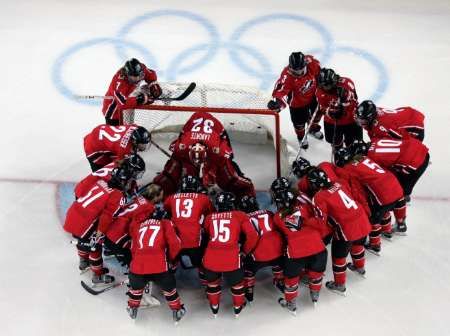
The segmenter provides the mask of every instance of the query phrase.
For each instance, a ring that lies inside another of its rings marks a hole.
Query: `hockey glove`
[[[272,110],[273,111],[280,112],[282,106],[281,105],[275,98],[274,100],[270,100],[267,105],[268,109]]]

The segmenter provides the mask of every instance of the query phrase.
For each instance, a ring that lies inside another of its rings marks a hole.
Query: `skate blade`
[[[313,308],[316,309],[317,307],[317,302],[314,302],[313,300],[312,305],[313,303]]]
[[[382,235],[382,238],[387,241],[389,242],[393,242],[393,237],[389,237]]]
[[[369,249],[366,249],[367,252],[371,252],[370,253],[375,255],[379,257],[381,256],[381,252],[377,252]]]
[[[330,291],[341,296],[346,297],[346,292],[342,292],[337,290],[327,288],[330,290]]]
[[[83,270],[79,270],[80,273],[78,274],[82,275],[88,272],[90,269],[88,266],[87,268]]]
[[[394,232],[395,235],[400,236],[407,236],[407,233],[405,232]]]

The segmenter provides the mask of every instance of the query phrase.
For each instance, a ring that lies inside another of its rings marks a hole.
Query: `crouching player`
[[[215,318],[219,310],[219,306],[221,293],[221,277],[224,276],[231,288],[232,297],[235,316],[238,317],[241,311],[245,307],[244,286],[244,274],[241,264],[241,254],[248,255],[255,247],[258,240],[258,236],[249,219],[245,213],[235,210],[235,196],[227,191],[217,194],[216,201],[217,212],[208,215],[205,220],[204,227],[205,232],[208,238],[208,243],[203,260],[207,285],[206,291],[212,313]],[[245,241],[240,249],[241,234],[245,237]]]
[[[164,215],[159,211],[155,211],[150,218],[145,219],[141,221],[134,221],[130,224],[129,233],[132,242],[131,249],[132,258],[130,266],[129,279],[130,288],[128,294],[129,297],[127,311],[132,319],[136,318],[145,287],[150,280],[155,283],[162,289],[163,293],[172,312],[175,324],[184,316],[186,311],[178,294],[176,287],[176,281],[174,275],[170,270],[169,262],[173,263],[177,257],[181,247],[181,243],[170,220],[163,219]]]

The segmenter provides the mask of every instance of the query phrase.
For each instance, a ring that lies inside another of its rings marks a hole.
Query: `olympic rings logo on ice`
[[[179,75],[185,75],[198,70],[210,63],[221,49],[225,49],[229,54],[231,60],[238,69],[247,75],[259,81],[259,88],[265,90],[271,87],[281,71],[280,67],[274,68],[268,57],[254,47],[243,43],[242,40],[251,29],[256,29],[268,23],[285,21],[298,22],[317,32],[321,39],[322,47],[301,51],[314,54],[325,66],[334,54],[343,53],[352,54],[363,59],[373,67],[377,75],[377,82],[376,87],[370,98],[375,101],[385,93],[388,83],[388,73],[382,62],[374,55],[362,49],[346,46],[337,45],[328,29],[318,21],[308,17],[300,15],[282,13],[260,16],[247,21],[237,27],[232,33],[228,40],[223,40],[220,35],[216,26],[206,18],[193,12],[178,10],[159,10],[150,12],[134,18],[128,22],[120,29],[115,37],[103,37],[91,39],[75,44],[63,52],[55,61],[52,67],[52,81],[60,93],[67,98],[74,99],[75,94],[64,81],[62,77],[64,67],[67,61],[81,51],[99,45],[108,44],[113,46],[119,59],[123,61],[137,54],[141,60],[151,68],[156,70],[160,79],[163,78],[168,81],[176,81]],[[129,40],[128,36],[143,24],[160,17],[173,17],[188,20],[198,25],[207,32],[208,40],[204,43],[195,44],[181,51],[170,60],[166,68],[162,69],[154,53],[145,46]],[[246,62],[242,54],[255,60],[259,66],[260,70],[253,67]],[[100,104],[100,101],[77,100],[78,103],[89,104]],[[204,54],[187,65],[186,61],[200,53]],[[126,53],[130,49],[133,53]]]

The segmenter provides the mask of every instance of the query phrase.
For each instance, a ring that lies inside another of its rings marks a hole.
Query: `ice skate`
[[[245,296],[248,302],[251,303],[253,302],[254,296],[254,291],[253,293],[254,288],[252,287],[250,287],[245,289]]]
[[[407,226],[405,222],[399,223],[397,221],[396,227],[394,229],[395,234],[399,235],[406,236]]]
[[[138,308],[139,307],[132,307],[128,306],[126,309],[131,319],[135,320],[137,316]]]
[[[183,318],[186,313],[186,308],[185,310],[184,305],[182,305],[180,309],[176,310],[173,310],[172,315],[173,313],[173,322],[174,320],[175,325]]]
[[[364,246],[367,251],[377,256],[380,256],[381,254],[381,246],[379,245],[375,245],[365,244]]]
[[[388,240],[388,241],[392,241],[393,236],[393,232],[391,231],[387,232],[383,232],[381,233],[382,237]]]
[[[324,137],[323,133],[319,130],[318,131],[312,130],[310,130],[309,133],[310,134],[315,138],[319,140],[322,140]]]
[[[219,305],[210,305],[210,308],[213,314],[213,317],[216,318],[217,318],[217,315],[219,311]]]
[[[286,308],[292,315],[296,316],[296,302],[294,301],[288,301],[284,298],[279,298],[278,301],[281,307]]]
[[[109,274],[109,269],[103,267],[102,274],[100,275],[93,274],[92,279],[92,284],[95,286],[110,284],[115,280],[114,276],[107,274],[108,272]]]
[[[303,140],[299,140],[299,143],[302,149],[307,150],[309,147],[308,139],[306,138],[302,141]]]
[[[273,280],[273,283],[276,288],[282,293],[284,293],[284,287],[285,289],[284,281],[282,280]]]
[[[310,290],[310,294],[311,300],[314,306],[315,308],[317,304],[319,298],[320,292],[315,290]]]
[[[80,258],[79,262],[79,266],[80,274],[84,274],[85,273],[90,269],[89,260],[84,258]]]
[[[333,281],[329,281],[327,282],[326,283],[326,287],[330,290],[334,292],[343,296],[345,296],[346,288],[344,284],[337,284]]]
[[[234,312],[235,316],[235,318],[238,318],[240,313],[241,313],[241,311],[245,308],[246,304],[245,302],[244,304],[238,307],[233,307]]]
[[[347,268],[364,278],[365,278],[366,271],[364,267],[358,268],[357,269],[353,263],[348,263],[347,266]]]

